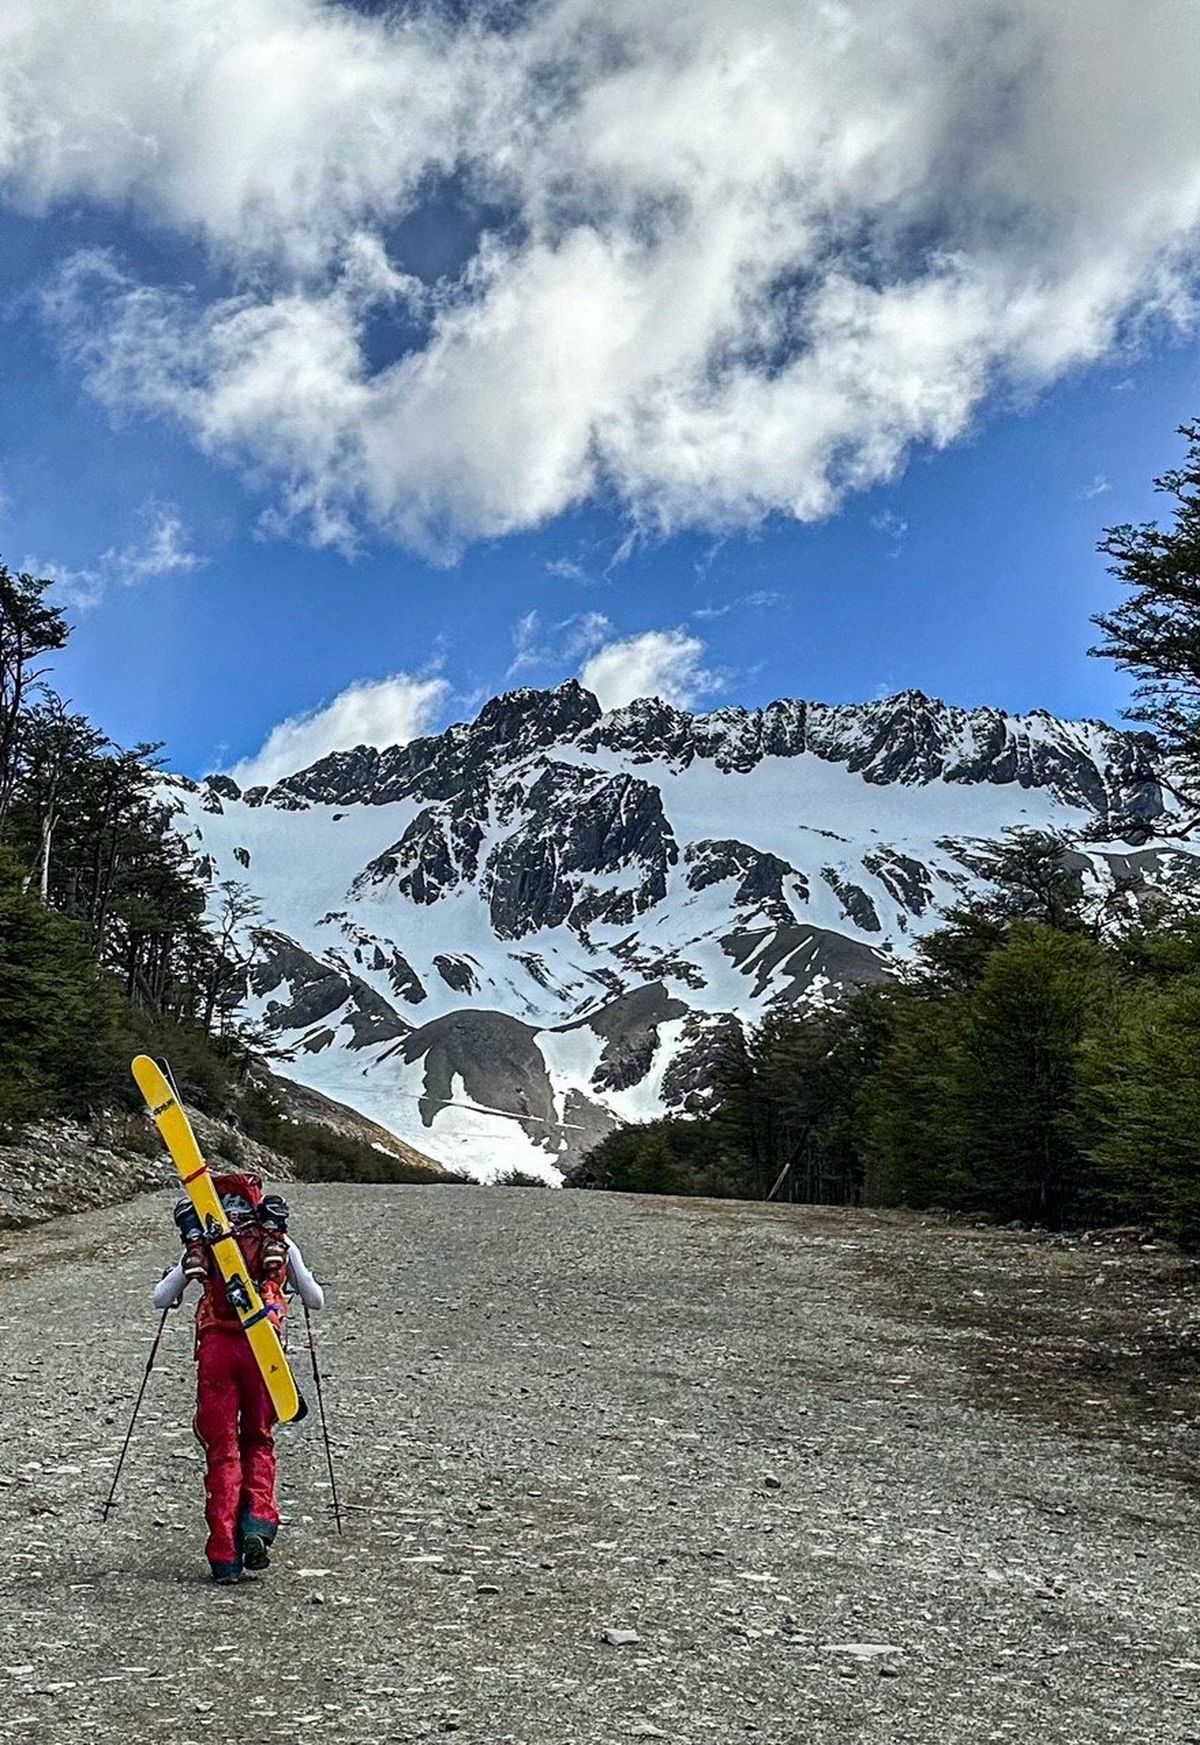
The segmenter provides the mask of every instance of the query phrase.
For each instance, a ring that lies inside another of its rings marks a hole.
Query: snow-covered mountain
[[[352,1105],[431,1155],[482,1176],[518,1165],[555,1176],[616,1122],[650,1116],[705,1095],[707,1058],[724,1028],[783,1002],[829,1000],[853,984],[888,977],[943,907],[971,887],[981,842],[1017,825],[1088,831],[1093,875],[1159,881],[1200,869],[1187,852],[1159,835],[1172,816],[1151,739],[1100,724],[950,707],[912,692],[853,707],[791,701],[695,716],[650,699],[608,714],[574,681],[552,690],[519,690],[489,702],[475,721],[396,748],[341,751],[269,787],[242,791],[225,775],[171,785],[172,803],[213,884],[238,878],[260,898],[267,927],[250,974],[253,1008],[295,1053],[288,1075]]]

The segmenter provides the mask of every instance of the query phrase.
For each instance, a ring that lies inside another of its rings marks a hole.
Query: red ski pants
[[[206,1553],[211,1563],[240,1564],[239,1523],[248,1519],[274,1530],[279,1518],[275,1494],[276,1462],[273,1432],[276,1413],[249,1344],[240,1328],[207,1327],[199,1339],[195,1431],[206,1452],[206,1518],[209,1530]]]

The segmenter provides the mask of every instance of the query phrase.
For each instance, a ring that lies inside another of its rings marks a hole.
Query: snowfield
[[[1021,826],[1086,836],[1092,878],[1111,883],[1115,861],[1149,885],[1197,866],[1164,835],[1172,816],[1146,739],[1096,724],[955,710],[912,693],[857,708],[789,703],[695,718],[651,700],[608,715],[577,685],[495,699],[475,721],[409,747],[340,753],[270,789],[241,794],[227,777],[166,787],[179,827],[203,862],[217,906],[224,881],[245,883],[261,903],[263,936],[250,974],[249,1008],[292,1052],[283,1072],[358,1109],[436,1159],[484,1180],[518,1167],[554,1181],[613,1123],[647,1119],[681,1104],[689,1059],[727,1021],[754,1022],[776,1003],[833,1000],[857,983],[890,976],[944,909],[973,885],[979,845]]]

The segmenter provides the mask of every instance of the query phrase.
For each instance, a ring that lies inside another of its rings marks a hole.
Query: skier
[[[235,1584],[245,1572],[266,1569],[279,1520],[275,1491],[274,1407],[190,1198],[177,1203],[173,1213],[184,1248],[183,1256],[154,1289],[154,1305],[160,1310],[177,1305],[191,1281],[204,1286],[196,1314],[197,1408],[194,1429],[206,1452],[206,1552],[214,1582]],[[307,1308],[322,1309],[325,1296],[287,1232],[288,1208],[279,1195],[263,1195],[257,1177],[241,1172],[214,1173],[213,1182],[270,1320],[282,1336],[288,1311],[283,1288],[289,1281]]]

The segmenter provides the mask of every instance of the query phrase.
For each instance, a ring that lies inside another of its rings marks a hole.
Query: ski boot
[[[275,1525],[246,1515],[241,1523],[240,1538],[244,1566],[247,1571],[258,1572],[268,1569],[270,1562],[269,1550],[276,1533]]]

